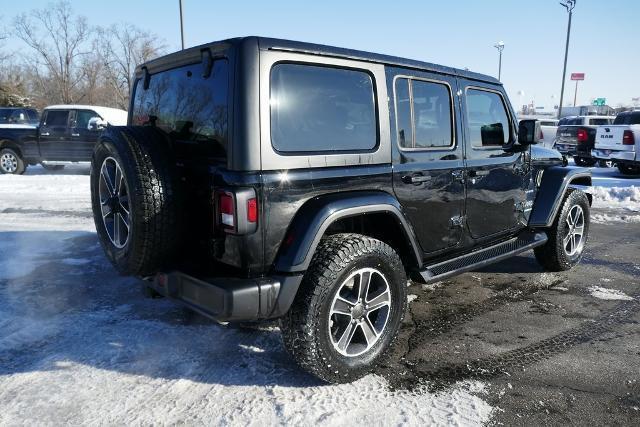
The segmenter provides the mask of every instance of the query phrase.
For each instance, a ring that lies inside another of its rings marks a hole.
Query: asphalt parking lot
[[[169,301],[144,299],[137,280],[118,276],[106,260],[94,233],[88,199],[86,170],[75,174],[40,175],[36,168],[23,177],[1,177],[0,197],[12,204],[0,207],[0,424],[156,424],[161,423],[257,425],[320,423],[330,425],[351,424],[494,424],[521,425],[562,424],[636,425],[640,415],[640,231],[635,213],[623,221],[602,220],[620,216],[620,209],[596,208],[601,220],[593,224],[583,263],[571,272],[557,274],[543,273],[531,255],[522,256],[434,285],[411,284],[409,312],[394,350],[377,374],[341,386],[326,385],[299,370],[281,347],[277,326],[257,331],[221,326],[181,309]]]
[[[386,371],[393,387],[406,388],[422,381],[429,381],[433,391],[463,379],[480,379],[490,383],[488,401],[499,409],[492,420],[495,424],[637,425],[640,415],[640,235],[637,224],[593,224],[590,242],[583,261],[574,271],[558,274],[543,273],[532,256],[521,256],[434,286],[412,286],[410,292],[417,296],[410,306],[410,313],[393,358]],[[602,288],[620,290],[620,294],[598,293]]]

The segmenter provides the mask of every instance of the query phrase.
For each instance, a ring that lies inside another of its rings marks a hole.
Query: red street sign
[[[571,80],[584,80],[585,78],[585,73],[571,73]]]

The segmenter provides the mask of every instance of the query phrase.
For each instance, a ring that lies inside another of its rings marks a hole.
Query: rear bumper
[[[218,321],[249,321],[276,318],[285,314],[291,305],[302,279],[302,275],[282,276],[276,276],[268,278],[248,279],[226,278],[214,278],[200,279],[178,271],[166,273],[158,273],[150,284],[152,288],[164,296],[179,301],[194,310],[208,317]]]
[[[600,159],[610,160],[635,161],[635,152],[631,151],[621,151],[601,149],[594,149],[591,153],[593,157]]]

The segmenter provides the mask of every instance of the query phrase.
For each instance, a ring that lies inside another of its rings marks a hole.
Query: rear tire
[[[588,238],[590,219],[590,208],[587,196],[581,190],[569,190],[563,201],[559,212],[552,227],[546,231],[548,238],[547,243],[534,249],[536,259],[545,270],[555,272],[568,270],[580,262]]]
[[[5,174],[13,174],[20,175],[24,173],[26,169],[26,166],[23,160],[18,153],[18,152],[10,148],[5,148],[0,151],[0,173]]]
[[[174,157],[170,151],[166,136],[159,130],[149,127],[109,127],[103,133],[94,151],[91,170],[91,191],[94,220],[100,242],[108,258],[119,272],[124,275],[149,276],[167,266],[181,247],[182,238],[180,208],[181,204],[179,186],[174,167],[171,161]]]
[[[280,322],[285,347],[302,368],[327,382],[336,383],[350,382],[372,371],[396,336],[405,313],[407,304],[406,287],[407,280],[404,268],[398,255],[390,246],[378,240],[357,234],[336,234],[323,239],[319,245],[290,310]],[[360,283],[369,284],[361,288]]]
[[[640,174],[640,166],[635,166],[637,167],[621,164],[617,165],[619,171],[624,175],[635,175]]]

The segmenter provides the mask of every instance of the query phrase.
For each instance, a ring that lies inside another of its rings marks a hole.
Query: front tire
[[[552,227],[547,230],[548,239],[547,243],[534,249],[536,259],[546,270],[555,272],[568,270],[580,262],[588,237],[590,221],[590,207],[586,194],[579,190],[569,190],[563,201],[559,212]]]
[[[3,174],[15,174],[19,175],[25,173],[26,167],[23,160],[18,153],[14,150],[10,148],[5,148],[0,151],[0,172]]]
[[[407,306],[406,285],[407,279],[403,265],[397,253],[388,245],[378,240],[357,234],[337,234],[322,239],[290,310],[280,322],[285,347],[303,369],[328,382],[335,383],[350,382],[365,375],[373,370],[398,333]]]

